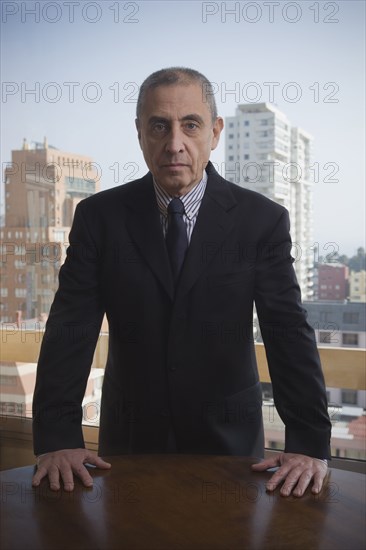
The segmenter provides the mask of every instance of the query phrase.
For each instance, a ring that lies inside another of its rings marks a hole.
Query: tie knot
[[[169,214],[181,214],[181,216],[184,212],[184,206],[182,202],[179,198],[173,198],[170,202],[167,208]]]

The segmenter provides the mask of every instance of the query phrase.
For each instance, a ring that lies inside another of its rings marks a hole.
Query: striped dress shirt
[[[199,210],[206,187],[207,181],[207,174],[205,170],[201,181],[188,193],[178,198],[180,198],[184,206],[183,220],[187,230],[188,243],[190,243],[192,234],[197,218]],[[164,236],[166,236],[168,225],[168,215],[167,208],[170,202],[174,197],[170,195],[153,179],[155,193],[160,214],[160,220],[162,225]]]

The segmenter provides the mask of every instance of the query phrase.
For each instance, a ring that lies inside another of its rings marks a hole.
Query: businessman
[[[102,469],[111,465],[84,448],[81,425],[81,404],[104,312],[109,320],[109,349],[103,385],[100,425],[99,454],[103,456],[127,453],[207,453],[263,457],[262,399],[251,332],[255,302],[268,360],[276,407],[286,426],[285,452],[252,466],[256,471],[279,466],[267,485],[270,490],[280,485],[282,494],[301,496],[310,483],[315,494],[320,491],[326,474],[329,455],[330,429],[324,382],[312,328],[307,323],[290,255],[291,244],[287,210],[267,198],[223,180],[209,161],[211,151],[217,147],[224,122],[217,114],[212,86],[202,74],[190,69],[172,67],[152,73],[141,86],[137,106],[136,125],[138,138],[149,172],[139,180],[97,194],[82,201],[75,212],[67,258],[60,271],[59,286],[50,314],[40,352],[34,401],[34,449],[37,456],[37,471],[32,482],[36,485],[47,475],[52,489],[73,490],[75,474],[87,486],[93,482],[84,464],[91,463]]]

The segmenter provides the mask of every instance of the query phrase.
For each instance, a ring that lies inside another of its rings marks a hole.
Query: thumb
[[[107,469],[111,468],[111,464],[105,461],[100,457],[96,455],[93,453],[88,453],[85,458],[85,462],[86,462],[95,466],[102,469]]]
[[[278,457],[271,457],[260,462],[252,465],[251,468],[256,471],[263,471],[268,469],[269,468],[275,467],[279,465],[279,462]]]

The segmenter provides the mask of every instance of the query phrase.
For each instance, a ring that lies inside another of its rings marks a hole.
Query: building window
[[[332,322],[332,313],[328,311],[321,311],[320,314],[320,321],[323,322]]]
[[[249,160],[249,154],[244,154],[244,160]]]
[[[249,137],[250,135],[249,131],[248,133],[247,131],[245,134],[245,137]]]
[[[357,312],[345,312],[347,313],[343,313],[343,322],[349,324],[355,324],[359,323],[359,313]]]
[[[346,390],[342,390],[341,395],[342,404],[357,405],[357,390],[352,390],[348,389]]]
[[[330,344],[331,342],[331,338],[332,332],[319,331],[319,342],[321,343],[325,343]]]
[[[232,155],[228,157],[229,162],[230,161],[234,161],[234,156]]]
[[[234,123],[232,122],[229,123],[229,128],[233,128],[234,127]]]
[[[356,333],[343,333],[342,336],[342,345],[347,346],[358,346],[358,334]]]
[[[27,290],[24,288],[16,288],[15,291],[15,295],[17,298],[21,298],[26,297],[27,293]]]
[[[245,121],[244,122],[244,126],[249,126],[250,124],[251,123],[247,120]]]
[[[228,139],[233,139],[234,138],[234,134],[229,134],[228,137]]]
[[[17,376],[7,375],[1,375],[0,378],[0,384],[4,386],[16,386],[17,384]]]

